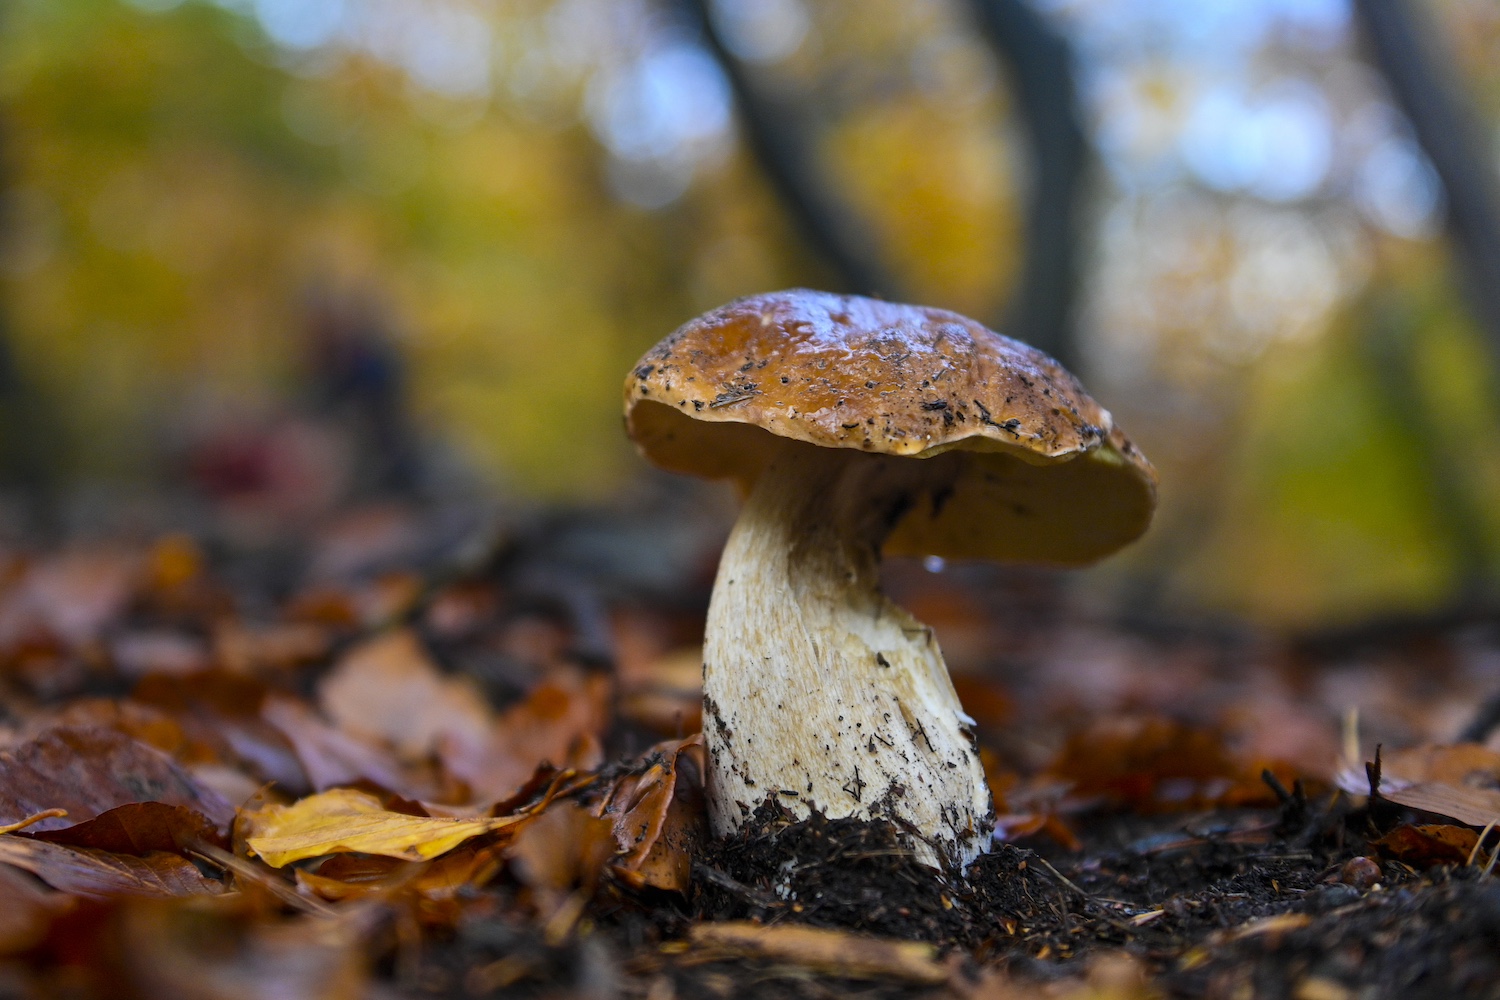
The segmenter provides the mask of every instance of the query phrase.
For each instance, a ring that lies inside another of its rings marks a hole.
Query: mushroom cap
[[[1072,375],[1045,354],[951,311],[801,289],[745,297],[689,321],[648,351],[625,380],[625,413],[628,432],[648,459],[668,470],[753,485],[782,440],[932,461],[934,489],[911,506],[885,542],[886,552],[1076,565],[1094,561],[1140,536],[1155,509],[1155,470]]]

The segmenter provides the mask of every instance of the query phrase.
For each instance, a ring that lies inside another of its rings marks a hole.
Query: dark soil
[[[769,924],[793,922],[931,942],[973,972],[1000,964],[1018,980],[1038,984],[1078,975],[1093,954],[1124,951],[1142,961],[1159,989],[1171,997],[1250,998],[1351,998],[1500,997],[1500,882],[1480,879],[1473,869],[1436,868],[1419,874],[1400,862],[1366,857],[1367,835],[1381,832],[1368,812],[1342,810],[1332,798],[1319,806],[1291,800],[1280,810],[1219,811],[1191,816],[1097,815],[1082,830],[1084,849],[1076,853],[1040,852],[1003,844],[958,879],[912,861],[896,829],[827,818],[762,823],[753,834],[707,848],[697,861],[690,904],[621,909],[631,916],[604,930],[620,958],[626,995],[814,998],[841,996],[880,998],[930,996],[932,989],[898,983],[838,980],[767,962],[714,960],[674,953],[670,941],[685,919],[753,919]],[[1379,826],[1411,818],[1392,815]]]

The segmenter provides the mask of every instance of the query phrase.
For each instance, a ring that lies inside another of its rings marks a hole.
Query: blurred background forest
[[[1490,194],[1500,156],[1500,8],[1484,0],[1449,0],[1416,8],[1426,48],[1382,49],[1380,19],[1401,6],[1340,0],[381,0],[11,0],[0,12],[0,465],[8,491],[6,537],[143,521],[157,531],[197,503],[232,509],[246,534],[312,523],[355,498],[399,494],[429,503],[602,505],[661,489],[621,433],[619,383],[638,354],[685,319],[739,295],[798,285],[877,293],[966,312],[1062,356],[1160,467],[1163,507],[1153,534],[1093,580],[1148,610],[1238,614],[1293,627],[1435,611],[1491,598],[1500,566],[1500,382],[1496,378],[1500,249]]]

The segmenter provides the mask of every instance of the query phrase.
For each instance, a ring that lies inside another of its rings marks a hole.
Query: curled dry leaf
[[[434,858],[474,837],[510,827],[529,819],[528,815],[470,819],[414,816],[385,809],[376,797],[353,789],[337,789],[310,796],[290,806],[271,805],[245,814],[247,847],[276,869],[292,862],[333,853],[360,852],[416,861]]]
[[[606,815],[612,818],[619,856],[614,864],[617,876],[630,885],[685,892],[690,884],[693,847],[705,833],[706,814],[703,795],[704,753],[701,733],[687,739],[661,744],[651,752],[657,759],[644,773],[622,776],[607,798]]]
[[[151,852],[139,857],[89,848],[74,848],[13,835],[0,835],[0,862],[29,872],[56,889],[76,895],[103,898],[122,896],[174,897],[220,893],[224,890],[221,883],[204,878],[193,864],[175,853]]]
[[[1483,826],[1500,818],[1500,754],[1479,744],[1464,744],[1419,747],[1382,754],[1379,791],[1381,796],[1406,807],[1451,818],[1470,825]],[[1337,784],[1355,796],[1369,794],[1369,779],[1365,772],[1347,768],[1338,775]]]
[[[59,829],[92,819],[120,805],[149,801],[182,807],[205,816],[215,827],[225,828],[234,815],[233,807],[216,793],[202,786],[165,754],[113,730],[83,727],[56,727],[0,756],[0,824],[12,823],[46,809],[66,808],[67,818],[47,819],[33,832]]]
[[[742,920],[718,923],[699,923],[691,928],[689,938],[696,947],[714,953],[760,958],[802,966],[831,975],[860,979],[889,979],[926,985],[936,985],[946,982],[951,974],[948,966],[938,962],[935,949],[930,944],[874,937],[838,930],[800,926],[767,926]]]

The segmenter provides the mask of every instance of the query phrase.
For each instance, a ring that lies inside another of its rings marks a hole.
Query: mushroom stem
[[[993,806],[975,743],[931,630],[880,593],[879,548],[894,524],[947,461],[872,456],[849,450],[821,449],[790,442],[781,447],[754,487],[724,549],[709,610],[705,641],[704,729],[710,759],[708,789],[711,828],[718,837],[735,832],[769,799],[803,819],[816,809],[827,816],[890,820],[910,838],[912,850],[924,862],[962,868],[989,847]]]

